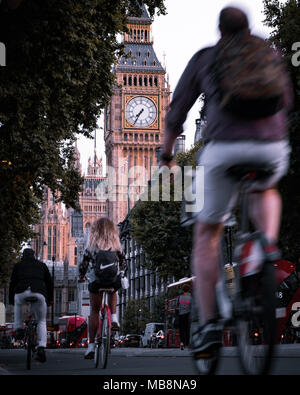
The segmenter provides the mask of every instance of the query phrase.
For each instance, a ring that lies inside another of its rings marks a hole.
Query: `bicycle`
[[[36,347],[37,333],[36,331],[37,327],[37,323],[33,316],[33,315],[30,311],[30,313],[27,320],[25,320],[25,326],[24,343],[27,351],[26,356],[26,366],[27,370],[31,370],[31,363],[33,356],[34,355],[36,351]],[[39,300],[35,297],[33,296],[25,298],[25,302],[31,307],[32,303],[35,303]]]
[[[97,333],[95,340],[95,344],[94,363],[96,369],[100,363],[101,368],[104,369],[107,367],[108,355],[110,351],[111,335],[112,331],[111,320],[111,311],[108,302],[108,294],[115,292],[114,288],[100,288],[98,292],[102,292],[102,300],[101,307],[99,313],[99,321]]]
[[[246,374],[258,375],[267,374],[270,369],[274,346],[276,327],[276,285],[274,264],[280,257],[279,251],[276,246],[270,245],[262,232],[255,230],[249,231],[250,221],[248,217],[248,187],[253,181],[262,180],[270,176],[273,172],[269,168],[255,165],[249,164],[233,166],[228,171],[229,176],[234,178],[240,182],[239,194],[240,200],[240,218],[236,235],[236,245],[234,253],[234,260],[236,264],[231,263],[224,265],[221,253],[220,281],[216,289],[217,321],[219,328],[224,328],[225,324],[229,324],[235,333],[237,340],[238,352],[241,365]],[[214,347],[208,352],[194,356],[195,366],[200,375],[211,375],[215,373],[218,365],[220,353],[220,347]],[[247,251],[254,243],[259,252],[260,259],[251,261],[251,256],[247,255]]]

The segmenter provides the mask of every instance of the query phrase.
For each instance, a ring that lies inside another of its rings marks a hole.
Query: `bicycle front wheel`
[[[98,342],[96,342],[95,347],[94,360],[94,364],[95,368],[97,368],[99,364],[100,347],[100,343]]]
[[[250,279],[241,279],[246,283],[242,285],[242,289],[247,289],[246,293],[243,298],[243,307],[242,312],[237,320],[239,358],[243,369],[246,374],[255,375],[262,375],[267,374],[270,370],[274,346],[276,327],[276,300],[275,296],[276,288],[274,268],[271,263],[266,263],[262,271],[258,277]]]
[[[220,349],[219,347],[212,347],[212,349],[207,351],[208,352],[197,355],[194,355],[194,365],[198,374],[201,375],[205,375],[207,376],[214,375],[216,371],[218,366]]]
[[[104,309],[103,316],[101,322],[101,334],[100,355],[100,365],[102,369],[105,369],[107,365],[109,349],[110,347],[110,330],[107,311],[108,310]]]

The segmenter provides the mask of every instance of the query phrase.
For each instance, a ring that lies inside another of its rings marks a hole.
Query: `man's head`
[[[30,248],[25,248],[27,249],[24,249],[22,257],[23,259],[34,258],[34,250]]]
[[[247,15],[241,10],[237,8],[233,7],[226,7],[220,12],[219,21],[219,28],[221,32],[222,36],[231,35],[237,34],[242,31],[249,31],[249,25]]]
[[[183,292],[190,292],[190,286],[187,284],[183,284],[182,287]]]

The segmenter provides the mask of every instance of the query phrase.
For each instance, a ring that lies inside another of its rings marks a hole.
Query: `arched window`
[[[53,256],[55,256],[56,258],[57,253],[56,248],[57,250],[57,231],[56,226],[53,226]]]
[[[139,86],[142,86],[142,77],[139,77]]]
[[[153,87],[151,86],[153,86],[152,77],[150,77],[149,80],[149,86]]]
[[[148,82],[147,77],[144,77],[144,86],[148,86]]]
[[[125,87],[127,84],[127,77],[125,76],[123,76],[123,83]]]
[[[128,83],[129,86],[133,85],[132,84],[132,78],[133,77],[129,76]]]
[[[134,86],[137,86],[137,78],[138,77],[134,76]]]
[[[154,79],[154,82],[155,86],[158,86],[158,80],[156,76]]]
[[[52,237],[52,229],[50,225],[48,228],[48,252],[47,256],[48,255],[47,259],[50,260],[51,260],[52,256],[51,257]]]

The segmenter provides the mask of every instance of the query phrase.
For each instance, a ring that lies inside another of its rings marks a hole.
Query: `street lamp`
[[[54,266],[55,260],[55,256],[52,256],[52,272],[53,288],[53,292],[55,289],[55,276],[54,278],[55,274]],[[52,312],[52,320],[51,318],[52,324],[52,329],[54,326],[54,301],[53,299],[52,309],[51,314]],[[53,293],[55,294],[54,291]]]
[[[54,346],[54,307],[55,301],[53,297],[53,301],[51,311],[51,315],[52,315],[51,319],[52,325],[51,338],[51,342]],[[55,256],[52,256],[52,272],[53,288],[53,292],[54,294],[55,284],[55,272],[54,270]]]
[[[140,309],[137,310],[137,314],[136,316],[137,320],[136,325],[137,323],[136,327],[137,331],[137,335],[139,332],[139,321],[140,315],[142,310]]]

